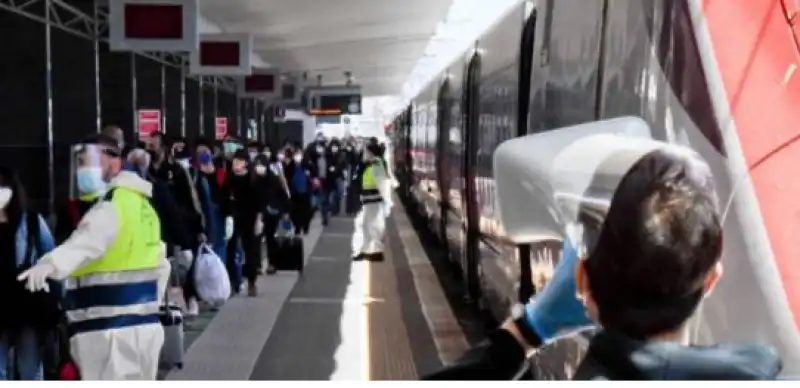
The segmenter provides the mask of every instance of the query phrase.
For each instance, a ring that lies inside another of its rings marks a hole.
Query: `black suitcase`
[[[348,216],[354,216],[360,211],[361,205],[359,190],[353,186],[356,184],[351,184],[351,185],[346,192],[345,203],[345,210]]]
[[[275,237],[277,244],[278,252],[273,259],[271,257],[270,264],[278,271],[297,271],[302,273],[304,268],[304,248],[303,239],[298,236],[277,236]]]

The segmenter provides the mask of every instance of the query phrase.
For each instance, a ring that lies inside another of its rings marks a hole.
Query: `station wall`
[[[37,2],[24,9],[28,16],[0,8],[0,46],[5,50],[0,57],[0,165],[16,170],[26,189],[29,203],[47,216],[70,196],[70,146],[110,125],[117,125],[123,129],[127,144],[134,144],[137,139],[135,124],[137,109],[162,109],[163,131],[170,136],[184,136],[191,140],[199,137],[214,138],[214,118],[220,116],[228,117],[229,134],[242,138],[247,134],[245,128],[250,118],[257,119],[258,139],[264,139],[262,118],[263,104],[237,98],[234,92],[218,87],[212,77],[204,77],[201,88],[198,77],[190,77],[180,69],[138,54],[110,51],[107,43],[90,39],[54,26],[50,28],[30,15],[45,19],[45,2]],[[92,2],[66,0],[69,4],[90,16],[93,12]]]

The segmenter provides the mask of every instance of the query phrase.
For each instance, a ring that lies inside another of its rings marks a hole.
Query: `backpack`
[[[308,192],[308,178],[305,172],[302,168],[298,166],[294,170],[292,175],[291,182],[292,190],[298,193],[304,194]]]

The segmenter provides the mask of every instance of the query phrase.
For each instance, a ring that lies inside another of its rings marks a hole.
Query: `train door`
[[[479,87],[481,68],[481,59],[480,54],[476,52],[472,57],[468,65],[465,77],[465,124],[463,164],[464,183],[462,196],[464,203],[463,208],[466,214],[464,228],[465,236],[462,240],[462,251],[465,273],[468,299],[474,302],[479,301],[481,295],[479,269],[480,217],[476,189],[476,174],[475,167],[477,160],[477,138],[479,129]]]
[[[447,221],[448,217],[450,181],[447,155],[448,155],[447,147],[449,140],[450,118],[450,100],[449,81],[447,78],[440,87],[437,99],[438,119],[436,124],[438,136],[435,150],[437,178],[439,190],[439,215],[437,232],[445,252],[449,252],[447,233]]]
[[[537,11],[534,9],[527,20],[523,29],[520,49],[519,64],[519,76],[517,120],[516,137],[528,135],[528,119],[531,89],[532,72],[537,15]],[[531,243],[518,246],[518,256],[520,268],[520,273],[519,296],[520,302],[526,302],[534,294],[535,290],[532,279],[531,255],[532,249]]]

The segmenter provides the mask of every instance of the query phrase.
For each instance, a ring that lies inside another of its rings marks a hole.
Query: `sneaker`
[[[187,301],[186,312],[187,313],[185,313],[187,317],[195,317],[199,315],[199,305],[196,299],[195,298],[191,298]]]

